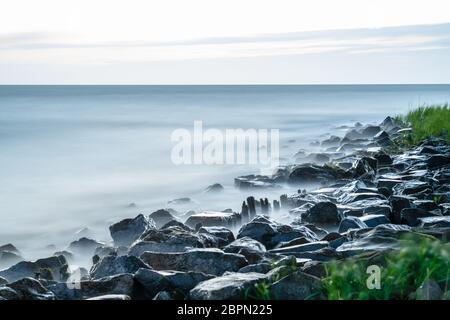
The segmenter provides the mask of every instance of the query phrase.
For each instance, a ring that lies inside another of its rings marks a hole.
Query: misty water
[[[149,214],[157,209],[172,207],[182,212],[187,209],[208,210],[239,209],[243,199],[250,195],[274,198],[285,192],[295,192],[295,189],[252,192],[240,192],[234,188],[234,177],[244,174],[260,173],[257,165],[175,165],[171,160],[171,133],[178,128],[193,130],[194,120],[202,120],[205,128],[230,129],[280,129],[280,157],[288,160],[299,148],[309,149],[312,141],[326,138],[330,134],[344,135],[345,131],[340,126],[353,124],[357,121],[364,123],[376,123],[391,115],[402,113],[422,104],[444,103],[450,101],[450,85],[381,86],[0,86],[0,245],[13,242],[24,254],[25,258],[34,259],[56,250],[47,246],[53,243],[58,250],[63,249],[72,241],[80,237],[78,230],[89,227],[88,234],[98,240],[111,241],[107,228],[111,223],[142,213]],[[220,183],[226,188],[221,194],[204,194],[203,189],[214,183]],[[187,206],[168,205],[168,201],[181,197],[190,197],[194,203]]]

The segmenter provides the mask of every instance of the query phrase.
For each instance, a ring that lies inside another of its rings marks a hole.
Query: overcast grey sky
[[[448,0],[409,1],[329,0],[304,1],[284,0],[231,0],[225,1],[203,0],[130,0],[126,1],[108,0],[3,0],[0,12],[0,84],[235,84],[290,83],[313,84],[336,83],[450,83],[450,5]]]

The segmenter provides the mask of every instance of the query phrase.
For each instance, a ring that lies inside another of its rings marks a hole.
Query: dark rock
[[[312,183],[329,182],[337,180],[336,179],[348,177],[348,174],[343,170],[336,167],[332,167],[328,165],[320,166],[315,165],[311,164],[302,164],[295,167],[289,175],[288,180],[289,183]]]
[[[356,217],[346,217],[340,222],[339,229],[338,233],[343,233],[349,230],[350,229],[358,229],[367,228],[368,226],[360,219]]]
[[[449,228],[450,226],[450,216],[431,216],[433,217],[428,217],[418,218],[418,223],[421,227],[426,228]]]
[[[432,169],[440,168],[450,164],[450,156],[438,155],[432,155],[427,161],[427,166]]]
[[[144,252],[141,256],[142,260],[156,270],[166,270],[189,271],[194,270],[208,274],[220,275],[227,271],[237,271],[248,263],[245,257],[237,254],[226,253],[218,249],[194,249],[190,251],[181,253],[168,253]]]
[[[267,277],[265,274],[255,273],[231,273],[226,275],[205,281],[200,283],[190,291],[189,298],[195,300],[229,300],[244,299],[247,291],[257,283],[265,281]]]
[[[0,251],[0,269],[6,268],[19,262],[25,260],[18,254],[13,252],[7,251]]]
[[[289,300],[297,300],[316,299],[320,298],[321,288],[322,288],[320,279],[305,273],[299,271],[291,274],[274,283],[269,287],[269,291],[272,299]]]
[[[327,139],[322,141],[321,144],[322,147],[334,147],[338,146],[341,140],[342,139],[337,136],[331,136]]]
[[[204,191],[204,192],[209,193],[216,193],[222,191],[224,188],[221,184],[217,183],[215,184],[213,184],[207,187]]]
[[[143,233],[152,228],[155,228],[154,222],[150,220],[146,217],[141,214],[132,219],[125,219],[117,223],[110,226],[109,228],[111,236],[113,239],[116,246],[129,246],[143,234]]]
[[[192,215],[186,220],[185,224],[191,227],[195,227],[197,224],[201,224],[202,227],[207,226],[207,227],[216,226],[228,227],[231,228],[237,225],[238,219],[238,213],[208,211],[205,212],[199,213]]]
[[[173,215],[166,210],[162,209],[161,209],[154,212],[149,215],[149,218],[154,221],[156,228],[160,228],[167,224],[168,223],[176,219]]]
[[[389,200],[392,208],[392,214],[390,218],[391,221],[396,224],[400,224],[402,219],[401,218],[401,211],[406,208],[410,208],[412,205],[413,198],[405,196],[391,196]]]
[[[260,263],[256,264],[251,264],[240,269],[239,272],[240,273],[248,273],[253,272],[260,273],[264,274],[270,271],[273,267],[270,263]]]
[[[76,241],[71,242],[69,245],[68,250],[76,254],[84,255],[89,256],[93,255],[97,247],[102,246],[103,246],[103,244],[94,240],[87,238],[83,237]]]
[[[50,291],[45,288],[38,280],[28,277],[27,277],[8,284],[6,286],[12,289],[17,295],[16,299],[21,300],[55,300],[55,295]]]
[[[437,216],[441,215],[432,212],[417,208],[406,208],[401,211],[402,224],[403,223],[404,223],[410,226],[415,226],[419,225],[420,221],[418,219],[420,218]]]
[[[20,251],[12,244],[10,243],[8,244],[7,244],[0,246],[0,253],[3,252],[10,252],[14,253],[18,255],[21,255]]]
[[[29,277],[33,278],[40,274],[43,270],[47,270],[51,271],[52,280],[61,281],[65,281],[69,275],[68,272],[68,265],[66,259],[62,256],[54,256],[49,258],[39,259],[33,262],[27,261],[22,261],[14,265],[7,269],[0,271],[0,276],[5,278],[10,282],[16,281],[23,278]]]
[[[294,245],[294,246],[275,249],[270,250],[271,253],[276,253],[280,254],[287,255],[304,252],[315,251],[316,251],[329,246],[329,243],[326,241],[317,241],[319,242],[305,243],[307,244]]]
[[[424,281],[424,283],[416,290],[415,294],[417,300],[441,300],[443,293],[439,285],[435,280],[431,279],[428,279]]]
[[[383,129],[380,126],[368,125],[362,129],[361,133],[363,137],[372,138]]]
[[[340,222],[341,218],[338,212],[337,208],[335,204],[331,202],[319,202],[312,207],[306,211],[305,215],[302,215],[302,221],[313,223],[322,224],[337,224]]]
[[[111,256],[107,256],[103,258],[97,263],[93,266],[90,272],[92,279],[98,279],[115,275],[127,273],[134,274],[138,269],[143,268],[151,268],[142,261],[142,260],[134,256],[121,256],[117,257]]]
[[[105,294],[107,295],[103,295],[90,298],[86,299],[86,300],[105,301],[120,301],[131,300],[131,297],[127,295],[123,294]]]
[[[223,227],[201,227],[198,232],[201,233],[209,234],[218,238],[222,240],[219,244],[220,247],[227,245],[233,241],[235,240],[235,238],[233,232],[227,228]]]
[[[382,224],[389,224],[390,222],[386,215],[382,214],[369,214],[371,215],[367,215],[360,218],[361,221],[364,222],[367,227],[372,228]]]
[[[183,205],[191,203],[193,201],[190,198],[186,197],[181,197],[183,198],[179,198],[168,201],[168,204],[177,205]]]
[[[0,278],[0,286],[2,286],[7,283],[9,282],[5,279],[6,278],[0,277]]]

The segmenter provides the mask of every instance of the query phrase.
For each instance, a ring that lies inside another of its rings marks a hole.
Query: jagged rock
[[[266,280],[267,276],[265,274],[255,273],[229,273],[229,274],[202,282],[190,291],[189,295],[190,299],[197,300],[229,300],[244,299],[247,289],[251,288],[255,284]]]
[[[251,264],[240,269],[239,272],[240,273],[247,273],[251,272],[262,273],[264,274],[270,271],[273,267],[270,263],[260,263],[256,264]]]
[[[165,291],[161,291],[157,293],[153,299],[154,300],[160,300],[165,301],[172,300],[176,300],[176,298],[173,292]]]
[[[101,259],[98,263],[93,266],[90,272],[92,279],[98,279],[106,277],[120,274],[127,273],[133,274],[141,268],[151,268],[140,259],[134,256],[121,256],[117,257],[111,256],[106,256]]]
[[[203,227],[199,229],[198,233],[202,233],[211,235],[219,239],[219,247],[225,246],[235,240],[235,238],[233,232],[227,228],[223,227]]]
[[[360,219],[356,217],[345,217],[340,223],[338,232],[341,233],[343,233],[349,230],[350,229],[358,229],[367,228],[368,226]]]
[[[127,295],[134,299],[136,290],[134,278],[132,274],[121,274],[96,280],[92,280],[69,283],[62,283],[62,282],[50,285],[46,288],[54,293],[57,299],[70,300],[80,300],[110,294],[116,294]]]
[[[6,268],[19,262],[25,260],[18,254],[13,252],[7,251],[0,251],[0,269]]]
[[[55,295],[50,291],[45,288],[38,280],[28,277],[26,277],[8,284],[5,286],[15,291],[16,295],[15,299],[20,300],[55,300]]]
[[[274,283],[269,287],[269,291],[272,299],[289,300],[297,300],[316,299],[320,298],[321,288],[321,280],[311,275],[299,271],[291,274],[285,277]]]
[[[370,214],[360,218],[360,220],[366,224],[368,226],[367,227],[371,228],[375,227],[379,225],[386,224],[390,223],[389,219],[383,214]]]
[[[367,125],[362,129],[361,133],[363,137],[372,138],[383,129],[379,126],[371,125]]]
[[[0,286],[4,285],[5,284],[9,282],[5,279],[6,278],[0,277],[0,278]]]
[[[0,271],[0,276],[6,279],[10,282],[16,281],[23,278],[29,277],[33,278],[44,271],[50,271],[52,279],[47,280],[65,281],[69,275],[68,272],[68,265],[66,260],[64,256],[54,256],[49,258],[39,259],[33,262],[27,261],[22,261],[14,265],[7,269]]]
[[[289,241],[283,242],[278,243],[275,247],[276,248],[282,248],[289,247],[297,245],[305,244],[310,243],[310,241],[304,237],[300,237]]]
[[[150,214],[149,217],[154,223],[156,227],[158,229],[162,227],[171,221],[176,219],[171,213],[166,210],[162,209],[160,209]]]
[[[319,202],[309,209],[306,212],[302,217],[302,221],[313,223],[322,224],[337,224],[340,222],[341,218],[338,212],[337,208],[335,204],[331,202]]]
[[[165,252],[183,252],[195,248],[204,248],[205,246],[203,238],[194,233],[176,226],[158,230],[154,229],[151,229],[141,236],[140,240],[135,242],[129,249],[129,254],[135,256],[140,256],[144,251]]]
[[[328,182],[336,180],[336,179],[348,177],[348,174],[343,170],[337,167],[333,167],[326,165],[322,166],[318,166],[313,164],[302,164],[295,167],[289,175],[288,180],[289,183],[313,183]]]
[[[327,139],[322,141],[321,144],[322,147],[334,147],[338,146],[341,140],[342,139],[337,136],[331,136]]]
[[[427,166],[432,169],[434,169],[446,166],[446,165],[450,164],[450,156],[442,155],[432,155],[427,161]]]
[[[390,219],[393,223],[400,224],[402,219],[401,218],[401,211],[406,208],[411,208],[412,204],[413,198],[406,196],[401,196],[395,195],[397,196],[391,196],[389,200],[392,208],[392,214],[390,218]]]
[[[416,208],[406,208],[401,211],[401,216],[402,222],[410,226],[418,226],[420,223],[419,218],[438,216],[441,214],[437,214],[431,211],[427,211],[422,209]]]
[[[61,255],[65,257],[68,262],[70,262],[74,260],[74,256],[73,253],[70,252],[66,250],[61,250],[63,251],[58,251],[53,254],[55,256],[59,256]]]
[[[103,245],[103,244],[94,240],[83,237],[76,241],[71,242],[69,245],[68,250],[76,254],[78,254],[88,256],[92,256],[95,251],[96,248]]]
[[[145,252],[141,255],[141,259],[151,267],[157,270],[164,270],[189,271],[194,270],[208,274],[216,275],[220,275],[227,271],[237,271],[244,266],[248,264],[244,256],[238,254],[226,253],[218,249],[194,249],[189,251],[180,253],[167,253]]]
[[[234,241],[225,247],[223,248],[224,252],[231,253],[237,253],[242,249],[250,249],[259,252],[265,252],[266,248],[263,244],[258,241],[248,237],[243,237]]]
[[[18,293],[14,290],[6,286],[0,286],[0,300],[19,300],[20,298]]]
[[[220,184],[218,182],[207,187],[204,191],[206,193],[216,193],[221,191],[225,188]]]
[[[148,218],[141,214],[132,219],[125,219],[121,221],[110,226],[109,228],[111,236],[113,239],[116,246],[129,246],[143,234],[143,233],[152,228],[155,228],[154,222]]]
[[[315,251],[316,251],[329,246],[329,243],[326,241],[317,241],[319,242],[315,242],[304,244],[296,245],[288,247],[273,249],[268,252],[286,255],[287,255],[304,252]]]
[[[131,300],[131,297],[127,295],[123,294],[105,294],[107,295],[103,295],[90,298],[86,299],[86,300],[105,301],[120,301]]]
[[[21,255],[20,251],[13,245],[13,244],[10,243],[0,246],[0,253],[3,252],[10,252],[14,253],[18,255]]]
[[[94,252],[94,255],[96,255],[100,258],[111,255],[116,256],[118,255],[118,249],[108,246],[99,246],[101,247],[97,247]],[[121,246],[120,248],[122,248]]]
[[[439,285],[435,280],[431,279],[428,279],[424,281],[424,283],[416,290],[415,294],[417,300],[440,300],[443,294],[443,293]]]
[[[198,224],[209,227],[214,226],[230,227],[231,228],[237,225],[239,217],[238,213],[221,212],[209,211],[204,212],[191,215],[186,221],[185,224],[191,227],[195,227]]]
[[[450,216],[434,216],[432,217],[428,217],[418,218],[418,224],[423,228],[449,228],[450,226]]]

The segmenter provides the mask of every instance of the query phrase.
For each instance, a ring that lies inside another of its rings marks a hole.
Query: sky
[[[409,1],[397,0],[316,0],[312,1],[293,0],[121,0],[1,0],[0,21],[0,84],[294,84],[399,83],[450,83],[450,2],[446,0]]]

